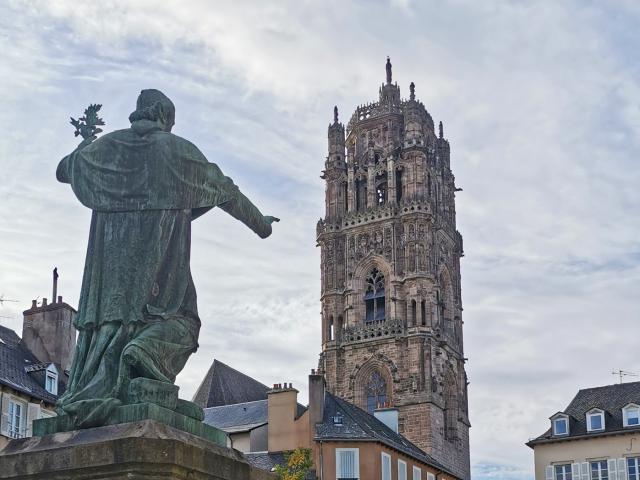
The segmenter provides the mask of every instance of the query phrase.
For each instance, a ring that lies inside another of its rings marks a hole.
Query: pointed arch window
[[[383,274],[377,269],[373,269],[366,279],[365,302],[365,322],[381,321],[385,320],[385,280]]]
[[[366,387],[367,401],[367,410],[370,414],[374,413],[375,409],[380,408],[385,406],[387,402],[387,387],[386,382],[382,376],[378,371],[372,372],[372,374]]]

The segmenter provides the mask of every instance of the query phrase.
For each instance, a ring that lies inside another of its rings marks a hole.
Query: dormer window
[[[559,435],[557,436],[565,435],[569,435],[569,424],[568,417],[563,415],[564,416],[558,416],[552,419],[553,431],[553,435]]]
[[[588,412],[586,416],[587,424],[587,432],[594,432],[601,431],[605,429],[605,424],[604,411],[597,409],[593,409]]]
[[[46,370],[45,377],[45,390],[53,395],[58,395],[58,374],[57,370],[52,363]]]
[[[640,426],[640,406],[636,404],[630,404],[623,408],[623,422],[624,427],[629,427]]]

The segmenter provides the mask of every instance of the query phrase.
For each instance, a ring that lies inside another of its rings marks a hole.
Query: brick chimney
[[[58,276],[57,269],[53,270],[53,292],[54,296],[49,304],[44,297],[40,307],[34,299],[30,309],[24,311],[22,340],[27,348],[42,362],[59,364],[63,370],[69,370],[71,365],[76,343],[76,331],[73,325],[73,321],[77,312],[74,308],[62,301],[62,296],[57,296],[57,282]]]
[[[325,381],[324,376],[320,373],[313,370],[309,376],[309,416],[310,430],[315,433],[315,425],[322,422],[324,414]]]

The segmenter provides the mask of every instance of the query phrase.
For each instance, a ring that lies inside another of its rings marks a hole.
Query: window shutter
[[[353,479],[358,478],[358,473],[357,456],[355,450],[337,450],[337,479]]]
[[[578,463],[574,463],[571,465],[572,475],[572,480],[580,480],[580,464]]]
[[[627,469],[626,460],[625,458],[621,458],[619,459],[618,460],[618,466],[617,470],[618,476],[618,480],[626,480],[627,478]]]
[[[584,462],[582,463],[581,464],[581,471],[582,475],[581,476],[581,480],[589,480],[590,476],[589,475],[589,464],[588,462]]]
[[[609,480],[617,480],[617,460],[615,459],[610,459],[607,461],[608,475]]]
[[[0,420],[0,434],[7,436],[9,435],[9,430],[8,426],[9,422],[9,399],[10,397],[6,394],[0,394],[0,401],[2,405],[2,408]]]
[[[546,480],[553,480],[554,476],[554,468],[552,465],[548,465],[546,468]]]
[[[39,418],[40,410],[40,405],[33,403],[29,403],[27,409],[26,421],[25,430],[25,436],[30,437],[32,436],[33,427],[33,421]]]

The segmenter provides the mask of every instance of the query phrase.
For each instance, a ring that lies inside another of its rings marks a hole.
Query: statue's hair
[[[136,110],[129,115],[129,121],[133,123],[135,121],[144,119],[153,121],[162,120],[171,126],[175,123],[175,107],[173,103],[168,97],[158,90],[153,89],[142,90],[137,100]]]

